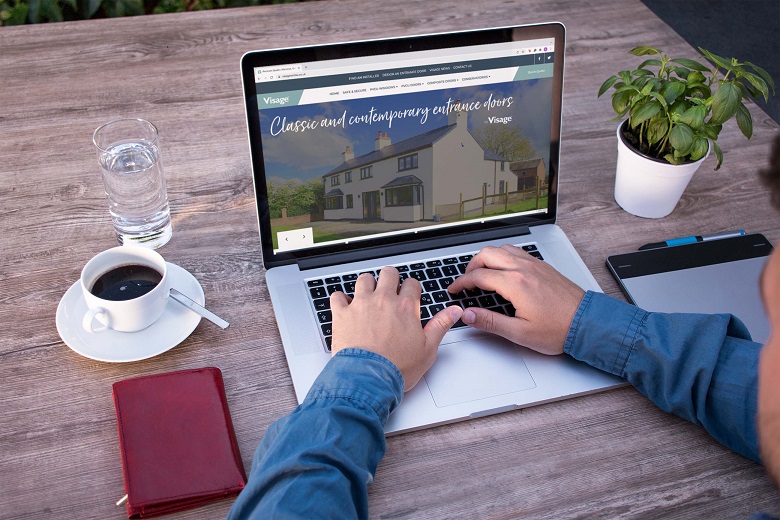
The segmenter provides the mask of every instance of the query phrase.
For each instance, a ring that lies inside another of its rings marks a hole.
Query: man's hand
[[[504,245],[499,248],[486,247],[470,261],[465,274],[455,280],[447,289],[453,294],[463,290],[477,287],[484,290],[495,291],[512,303],[516,310],[515,316],[511,317],[480,308],[468,308],[461,319],[470,326],[503,336],[511,341],[548,355],[563,354],[564,343],[574,315],[584,295],[584,290],[563,276],[548,264],[511,245]]]
[[[333,321],[332,355],[345,348],[354,347],[372,351],[385,357],[395,364],[404,377],[405,391],[412,389],[434,362],[438,347],[444,335],[463,314],[459,306],[448,307],[435,315],[423,329],[420,323],[420,307],[421,285],[416,279],[408,278],[399,286],[399,273],[394,267],[383,267],[377,282],[370,274],[362,274],[357,278],[353,300],[341,292],[334,292],[330,298]]]

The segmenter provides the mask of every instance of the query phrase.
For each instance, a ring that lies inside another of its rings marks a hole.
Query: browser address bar
[[[372,71],[377,70],[412,67],[419,66],[430,66],[441,63],[449,63],[466,60],[485,59],[496,57],[506,57],[506,51],[493,51],[489,52],[435,56],[437,57],[429,56],[425,58],[385,61],[379,60],[375,57],[363,64],[359,64],[348,66],[337,66],[314,64],[304,66],[305,77],[309,77],[330,75],[336,72],[341,74],[355,72],[365,72],[367,64]],[[520,56],[524,49],[518,49],[515,53]]]

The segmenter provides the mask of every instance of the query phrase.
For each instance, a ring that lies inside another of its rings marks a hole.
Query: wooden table
[[[780,243],[780,221],[755,173],[765,163],[778,125],[752,105],[756,136],[748,143],[731,121],[718,142],[726,152],[724,167],[716,173],[712,156],[695,176],[674,213],[660,220],[639,219],[624,212],[614,203],[615,125],[608,100],[595,97],[604,78],[637,62],[625,52],[639,43],[658,46],[677,56],[696,57],[697,53],[637,0],[532,0],[514,3],[498,0],[421,2],[401,0],[386,3],[345,0],[133,18],[0,28],[0,375],[0,519],[123,518],[125,509],[113,505],[124,493],[111,388],[112,382],[131,377],[193,367],[216,366],[222,369],[235,428],[246,468],[267,426],[297,404],[264,281],[239,77],[239,58],[250,50],[560,19],[568,26],[559,222],[606,293],[622,297],[603,264],[607,254],[632,250],[644,242],[693,233],[711,233],[740,228],[763,233],[775,244]],[[630,387],[389,438],[387,454],[370,489],[370,510],[373,517],[400,518],[630,517],[745,518],[755,510],[780,513],[780,499],[761,467],[723,448],[701,428],[663,412]],[[115,117],[146,117],[159,126],[174,221],[174,239],[161,250],[165,257],[191,271],[203,284],[209,308],[232,323],[224,332],[204,320],[181,345],[153,359],[127,364],[100,363],[77,355],[62,342],[54,326],[57,304],[91,255],[116,245],[90,134],[98,125]],[[171,517],[224,518],[230,500]]]

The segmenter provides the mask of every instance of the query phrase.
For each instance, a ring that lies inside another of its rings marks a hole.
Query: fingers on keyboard
[[[462,291],[456,294],[450,294],[447,289],[459,275],[464,274],[467,266],[476,253],[474,253],[391,266],[397,271],[399,279],[399,289],[405,279],[414,278],[420,282],[422,292],[420,300],[420,320],[423,328],[430,319],[447,306],[457,305],[463,308],[480,307],[505,315],[514,317],[516,311],[510,302],[497,293],[481,290],[477,288]],[[382,268],[368,270],[307,280],[306,284],[318,322],[321,328],[323,341],[327,351],[331,351],[332,341],[332,315],[329,296],[338,291],[343,292],[351,298],[354,294],[359,275],[368,274],[376,280],[380,277]],[[544,260],[536,244],[524,244],[519,246],[522,250],[540,260]],[[467,326],[459,320],[452,328],[458,328]]]

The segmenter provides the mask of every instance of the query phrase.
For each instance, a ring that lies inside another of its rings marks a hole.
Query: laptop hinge
[[[394,244],[367,249],[324,255],[314,256],[299,260],[298,264],[300,271],[365,260],[440,248],[453,246],[480,241],[486,241],[515,236],[530,234],[529,225],[522,225],[481,231],[476,234],[472,233],[462,234],[436,238],[428,238],[414,242],[407,242],[399,244]]]

